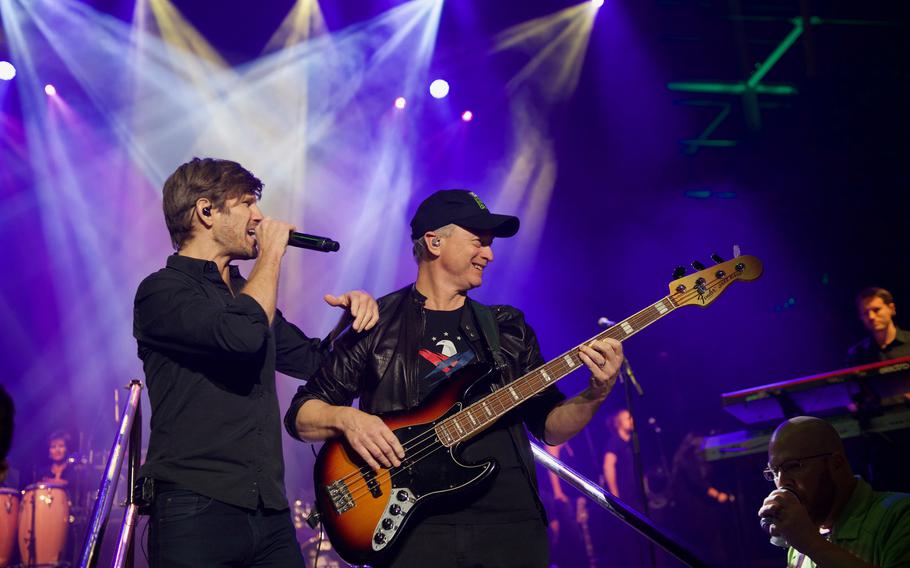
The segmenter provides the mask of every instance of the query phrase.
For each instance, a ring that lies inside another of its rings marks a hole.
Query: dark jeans
[[[149,558],[151,568],[194,567],[238,567],[245,566],[268,567],[304,567],[304,563],[291,521],[289,511],[249,510],[223,503],[187,490],[162,490],[156,497],[149,524]]]
[[[409,533],[402,535],[405,539],[398,550],[396,556],[387,563],[376,563],[376,567],[409,568],[427,566],[441,568],[549,568],[548,542],[546,528],[539,519],[505,524],[444,525],[420,524],[412,526]]]

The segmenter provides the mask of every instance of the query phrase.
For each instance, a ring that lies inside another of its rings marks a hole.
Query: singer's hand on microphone
[[[783,536],[790,544],[794,548],[804,553],[824,539],[819,533],[818,527],[813,523],[806,509],[794,492],[787,489],[777,489],[768,494],[758,512],[758,516],[773,519],[769,531],[770,536]]]
[[[259,249],[260,255],[265,256],[272,254],[283,255],[286,250],[290,232],[296,229],[295,225],[265,216],[255,228],[256,237]]]

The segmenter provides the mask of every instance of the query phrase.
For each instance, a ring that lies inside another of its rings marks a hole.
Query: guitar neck
[[[518,379],[508,384],[438,424],[435,429],[440,441],[447,447],[466,440],[483,431],[501,417],[524,402],[563,378],[584,364],[579,356],[579,345]],[[622,342],[679,307],[671,296],[667,296],[598,334],[580,345],[587,345],[609,337]]]

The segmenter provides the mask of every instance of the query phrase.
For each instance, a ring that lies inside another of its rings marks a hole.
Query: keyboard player
[[[855,366],[903,357],[910,356],[910,332],[900,329],[895,322],[896,308],[892,294],[883,288],[871,287],[863,289],[857,296],[856,303],[860,319],[870,335],[850,348],[847,357],[848,366]]]
[[[876,287],[862,289],[855,299],[860,319],[870,335],[850,348],[847,357],[848,366],[856,366],[910,356],[910,332],[900,329],[894,321],[897,311],[893,296],[887,289]],[[865,468],[865,474],[881,488],[902,491],[910,491],[910,479],[904,474],[903,457],[910,448],[910,431],[903,429],[879,434],[867,433],[862,446],[864,450],[860,456]],[[867,397],[856,410],[855,415],[862,421],[864,417],[880,414],[880,408],[875,397]],[[906,404],[910,405],[910,393],[903,394]]]

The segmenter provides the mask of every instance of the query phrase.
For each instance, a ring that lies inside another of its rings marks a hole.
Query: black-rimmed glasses
[[[802,470],[805,461],[831,456],[834,452],[826,452],[828,453],[819,454],[786,461],[777,466],[768,465],[762,472],[765,479],[772,482],[776,480],[781,474],[795,474]]]

